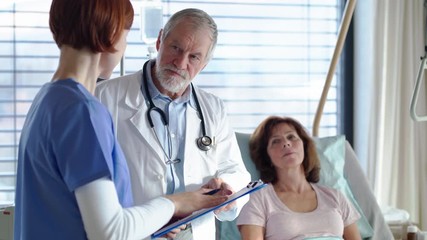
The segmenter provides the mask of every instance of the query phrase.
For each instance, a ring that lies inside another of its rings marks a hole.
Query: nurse
[[[191,192],[167,196],[159,196],[134,207],[130,183],[129,172],[124,156],[115,136],[112,119],[107,109],[93,96],[97,79],[101,74],[108,77],[122,56],[126,46],[126,38],[133,21],[134,13],[130,0],[52,0],[49,22],[53,37],[60,50],[60,54],[58,66],[50,81],[43,86],[36,96],[30,108],[22,130],[19,147],[15,206],[14,239],[141,239],[150,235],[169,221],[172,216],[183,217],[196,210],[216,205],[224,201],[226,197],[204,195],[209,189],[201,189]]]

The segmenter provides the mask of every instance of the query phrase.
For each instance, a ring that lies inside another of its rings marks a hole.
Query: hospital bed
[[[330,180],[328,185],[335,185],[330,187],[335,187],[340,188],[337,185],[342,185],[343,181],[347,183],[352,195],[365,222],[358,225],[360,230],[365,232],[362,234],[363,239],[382,240],[389,240],[394,239],[391,231],[385,220],[380,208],[370,187],[353,149],[344,136],[337,136],[335,137],[315,138],[318,149],[319,156],[321,160],[321,167],[330,174],[330,168],[327,164],[332,165],[336,168],[342,167],[342,173],[338,169],[336,174],[342,174],[336,182]],[[236,135],[244,163],[251,175],[253,181],[259,179],[259,174],[251,160],[248,147],[250,134],[237,132]],[[240,239],[240,235],[237,229],[235,221],[225,222],[221,222],[217,221],[217,239],[222,240],[236,240]],[[321,170],[320,179],[322,184],[327,176],[323,175]],[[342,165],[334,163],[342,161]],[[340,150],[343,153],[340,155]]]

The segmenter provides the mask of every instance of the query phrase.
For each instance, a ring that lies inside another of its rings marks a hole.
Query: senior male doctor
[[[218,194],[228,195],[246,186],[251,178],[243,163],[235,136],[229,124],[224,104],[219,98],[198,88],[191,84],[192,79],[208,64],[217,41],[217,27],[213,19],[206,13],[198,9],[185,9],[174,14],[159,33],[156,45],[158,53],[157,58],[146,62],[142,70],[130,75],[101,82],[96,88],[96,95],[108,108],[112,114],[118,139],[128,162],[131,175],[134,200],[138,204],[161,195],[196,190],[202,186],[212,189],[223,189]],[[215,240],[215,221],[214,212],[191,222],[191,226],[180,234],[181,239]],[[248,199],[247,197],[235,201],[215,212],[216,217],[220,220],[233,220]]]

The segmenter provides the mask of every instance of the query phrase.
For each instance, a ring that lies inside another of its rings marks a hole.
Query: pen
[[[218,189],[214,189],[208,192],[204,193],[204,195],[213,195],[221,190],[219,187]]]

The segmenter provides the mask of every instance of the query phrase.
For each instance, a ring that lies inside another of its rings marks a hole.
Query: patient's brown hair
[[[124,29],[130,29],[134,18],[134,11],[130,0],[53,0],[51,5],[49,22],[50,28],[53,34],[53,37],[59,48],[65,44],[77,49],[81,49],[85,47],[89,48],[93,53],[102,52],[115,52],[114,44],[119,40]]]
[[[256,167],[260,173],[261,180],[266,183],[275,183],[277,180],[277,174],[267,151],[268,142],[273,133],[274,128],[278,125],[284,123],[294,127],[298,135],[302,140],[304,148],[304,158],[302,164],[305,172],[305,176],[308,182],[319,182],[320,162],[316,150],[315,144],[312,138],[308,134],[305,129],[297,120],[287,117],[271,116],[264,120],[255,130],[251,136],[249,142],[250,155]]]

